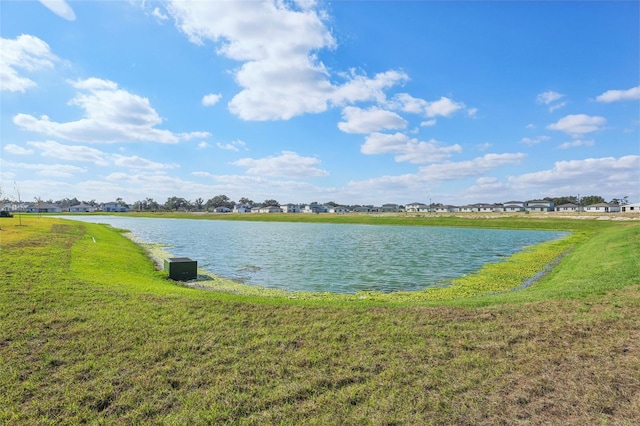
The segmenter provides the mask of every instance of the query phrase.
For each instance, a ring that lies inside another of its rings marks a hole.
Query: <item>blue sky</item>
[[[105,201],[121,198],[130,203],[150,197],[161,203],[171,196],[206,200],[222,193],[236,201],[245,196],[257,202],[272,198],[282,203],[336,202],[344,204],[435,202],[458,204],[520,200],[569,195],[601,195],[607,200],[628,196],[631,202],[640,201],[640,17],[639,2],[506,2],[278,1],[274,2],[136,1],[42,1],[1,1],[0,177],[3,195],[15,198],[14,181],[23,200],[72,198]]]

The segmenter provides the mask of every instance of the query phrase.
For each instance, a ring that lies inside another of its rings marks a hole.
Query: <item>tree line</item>
[[[252,207],[281,206],[276,199],[267,199],[260,203],[244,197],[235,202],[225,195],[221,194],[206,200],[200,197],[192,201],[182,197],[174,196],[170,197],[163,203],[150,198],[136,201],[130,205],[120,198],[115,201],[130,209],[138,211],[210,211],[222,207],[232,209],[237,205],[244,205]],[[586,206],[605,202],[604,198],[598,195],[578,196],[569,195],[560,197],[544,197],[544,201],[552,201],[556,206],[566,204],[574,204],[580,206]],[[87,201],[79,200],[75,197],[71,198],[65,198],[56,201],[52,199],[44,200],[37,197],[34,200],[36,204],[44,203],[57,205],[63,209],[82,204],[98,207],[99,203],[94,199]],[[612,204],[624,205],[628,204],[628,196],[614,198],[608,202]],[[335,207],[341,204],[331,201],[323,204]],[[352,208],[361,207],[361,205],[348,205],[345,207]],[[314,205],[320,204],[316,201],[309,203],[299,203]],[[439,206],[443,204],[433,202],[431,206]],[[5,198],[2,202],[9,203],[9,199]],[[0,188],[0,198],[2,193]]]

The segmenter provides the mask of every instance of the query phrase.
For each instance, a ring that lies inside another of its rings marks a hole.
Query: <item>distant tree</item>
[[[194,206],[195,206],[197,211],[202,211],[203,206],[204,204],[204,200],[200,197],[194,200]]]
[[[242,204],[251,206],[255,205],[255,202],[252,200],[245,197],[241,198],[240,197],[238,204]]]
[[[550,201],[554,202],[555,205],[572,204],[578,204],[578,197],[574,196],[563,196],[559,197],[546,197],[542,200]]]
[[[206,201],[205,205],[207,209],[213,209],[221,207],[233,208],[234,203],[230,200],[228,196],[224,195],[218,195]]]
[[[160,205],[152,198],[147,197],[144,201],[144,203],[146,210],[154,211],[155,212],[159,210],[160,209]]]
[[[613,198],[610,202],[610,204],[625,205],[629,204],[628,200],[628,196],[625,196],[621,198]]]
[[[168,198],[164,205],[165,209],[171,211],[188,210],[189,206],[189,202],[185,199],[180,197],[173,196]]]
[[[59,205],[62,209],[66,209],[72,206],[74,206],[80,204],[80,201],[75,197],[71,199],[65,198],[61,200],[55,201],[55,204]],[[41,204],[44,200],[40,200]]]
[[[580,205],[583,206],[587,206],[599,203],[604,203],[605,201],[603,197],[594,195],[589,195],[591,196],[586,196],[581,198],[580,201]]]
[[[330,202],[325,203],[325,205],[333,207],[336,207],[340,205],[338,204],[337,203],[333,201],[328,201]]]
[[[20,213],[22,208],[22,204],[20,190],[18,185],[16,181],[14,179],[14,188],[16,192],[18,199],[18,212],[19,226],[22,226],[21,219],[21,215]]]
[[[261,204],[264,206],[272,206],[279,207],[280,205],[277,200],[271,199],[267,199]]]

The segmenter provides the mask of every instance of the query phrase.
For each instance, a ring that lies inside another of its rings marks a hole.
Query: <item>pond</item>
[[[351,294],[361,291],[413,291],[446,284],[450,280],[479,270],[484,264],[503,260],[527,246],[563,237],[567,232],[433,227],[274,222],[263,222],[152,218],[135,218],[123,216],[64,216],[69,219],[108,224],[117,228],[128,229],[142,242],[164,244],[167,252],[176,257],[188,257],[198,261],[198,267],[219,276],[242,281],[247,284],[293,291],[329,292]]]

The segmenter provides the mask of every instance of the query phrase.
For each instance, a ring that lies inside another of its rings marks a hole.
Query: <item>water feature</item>
[[[248,284],[294,291],[326,291],[338,293],[355,293],[359,291],[412,291],[445,284],[449,280],[478,270],[487,263],[500,261],[527,246],[564,236],[564,232],[434,227],[272,222],[256,222],[154,218],[135,218],[124,216],[73,216],[74,220],[102,223],[129,230],[143,242],[167,245],[166,251],[177,257],[189,257],[198,261],[199,267],[219,276],[240,280]]]

